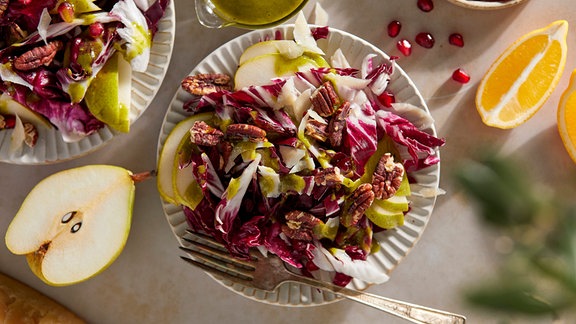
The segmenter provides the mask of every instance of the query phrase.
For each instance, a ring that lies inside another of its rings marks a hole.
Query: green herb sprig
[[[492,310],[498,310],[512,315],[549,316],[557,320],[561,314],[576,310],[576,199],[560,200],[565,196],[548,189],[545,185],[535,182],[532,176],[521,168],[521,164],[511,158],[505,158],[490,154],[477,161],[470,161],[456,171],[454,175],[457,184],[477,207],[482,219],[510,242],[511,246],[493,278],[488,278],[466,291],[466,299],[473,304]]]

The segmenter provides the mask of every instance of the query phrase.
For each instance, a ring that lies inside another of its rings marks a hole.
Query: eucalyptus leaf
[[[501,311],[512,313],[519,313],[535,315],[554,314],[556,310],[553,306],[533,295],[533,289],[530,285],[507,281],[497,284],[489,285],[485,285],[481,288],[476,289],[468,293],[466,297],[471,302],[478,305]]]
[[[484,156],[477,161],[470,161],[453,173],[456,182],[468,197],[478,206],[480,215],[488,223],[496,226],[501,235],[508,237],[514,241],[513,249],[508,254],[492,278],[480,279],[481,284],[467,292],[466,299],[473,304],[489,309],[501,311],[510,314],[521,314],[535,316],[547,315],[556,318],[562,311],[576,309],[576,203],[570,200],[569,195],[542,190],[545,186],[533,180],[529,173],[525,172],[517,161],[491,154]],[[561,197],[568,197],[566,201],[561,201]]]
[[[468,195],[478,203],[481,212],[485,220],[493,224],[501,226],[514,225],[529,223],[534,217],[538,210],[538,203],[525,188],[530,187],[523,181],[523,177],[514,169],[507,166],[502,162],[494,160],[488,160],[483,163],[477,162],[469,162],[466,167],[459,170],[455,175],[459,185],[463,188]]]

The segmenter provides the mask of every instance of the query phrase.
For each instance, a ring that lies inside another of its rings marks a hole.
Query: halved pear
[[[33,188],[23,202],[21,207],[8,227],[5,238],[6,245],[13,254],[26,255],[31,270],[47,284],[58,286],[70,285],[91,278],[105,269],[119,256],[127,240],[130,230],[135,190],[134,179],[131,172],[123,168],[109,165],[89,165],[58,172],[44,179]]]
[[[237,69],[234,80],[235,84],[235,89],[241,89],[248,86],[269,84],[271,80],[275,78],[293,75],[297,72],[310,70],[310,69],[329,65],[321,56],[304,54],[292,59],[286,58],[282,53],[271,53],[254,57],[246,61],[241,65]]]
[[[98,119],[117,131],[124,132],[129,132],[130,124],[131,84],[131,80],[132,70],[129,62],[127,62],[119,52],[115,52],[90,83],[84,98],[86,104],[90,112]]]
[[[213,113],[201,113],[189,117],[181,121],[171,130],[163,144],[158,160],[157,175],[157,188],[162,198],[171,204],[180,205],[180,200],[176,195],[173,179],[173,174],[177,165],[177,154],[182,142],[184,138],[189,138],[189,131],[196,121],[208,121],[213,118]]]

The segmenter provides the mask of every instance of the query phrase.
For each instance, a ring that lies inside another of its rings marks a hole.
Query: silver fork
[[[465,323],[466,318],[464,316],[409,303],[403,302],[388,298],[335,285],[291,272],[285,267],[284,262],[275,255],[263,256],[257,252],[252,254],[252,260],[239,260],[231,256],[223,245],[213,240],[213,238],[196,232],[187,231],[189,237],[181,237],[185,241],[191,244],[187,247],[179,246],[193,258],[181,256],[183,260],[208,272],[215,275],[245,286],[268,291],[274,291],[284,282],[293,282],[306,284],[377,309],[407,320],[414,323],[436,323],[440,324]]]

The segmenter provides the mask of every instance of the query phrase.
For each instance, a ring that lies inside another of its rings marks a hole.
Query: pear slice
[[[204,196],[202,190],[193,173],[193,164],[181,165],[181,160],[189,160],[189,157],[193,154],[199,154],[199,151],[195,148],[195,144],[190,141],[190,136],[184,135],[181,140],[176,151],[173,161],[174,164],[172,172],[172,183],[175,199],[178,203],[188,207],[194,211]]]
[[[256,43],[246,48],[240,57],[238,65],[241,65],[250,60],[254,58],[262,55],[271,54],[281,54],[285,57],[289,59],[293,59],[298,57],[302,55],[305,49],[292,40],[270,40]]]
[[[312,68],[316,68],[327,65],[326,61],[321,56],[304,54],[295,58],[290,59],[279,53],[270,53],[257,56],[246,61],[237,69],[234,80],[236,90],[249,86],[269,84],[271,80],[276,78],[293,75],[297,72],[302,71],[307,71]]]
[[[89,279],[107,268],[120,254],[128,238],[131,223],[135,189],[134,181],[138,178],[124,168],[108,165],[89,165],[62,171],[49,176],[37,184],[28,195],[9,226],[5,238],[6,246],[14,254],[25,255],[32,271],[47,284],[57,286],[69,285]]]
[[[382,200],[378,199],[374,201],[378,206],[378,207],[386,210],[390,212],[403,212],[408,211],[409,207],[409,202],[406,196],[400,196],[396,195],[386,199]]]
[[[129,62],[126,61],[119,52],[115,52],[90,83],[84,98],[86,104],[90,112],[98,119],[117,131],[124,132],[129,132],[130,124],[131,84],[131,77],[132,71]]]
[[[175,188],[173,180],[173,175],[177,166],[177,154],[181,148],[181,144],[184,138],[189,138],[189,131],[196,121],[208,121],[213,118],[213,113],[201,113],[189,117],[181,121],[171,130],[163,144],[158,160],[157,173],[157,187],[161,197],[166,201],[172,204],[178,205],[181,204],[181,199],[176,196]]]
[[[375,200],[370,207],[366,211],[366,216],[376,225],[384,229],[391,229],[404,224],[404,211],[407,211],[409,207],[408,202],[405,196],[399,196],[400,200],[404,198],[403,202],[399,201],[379,200]]]

